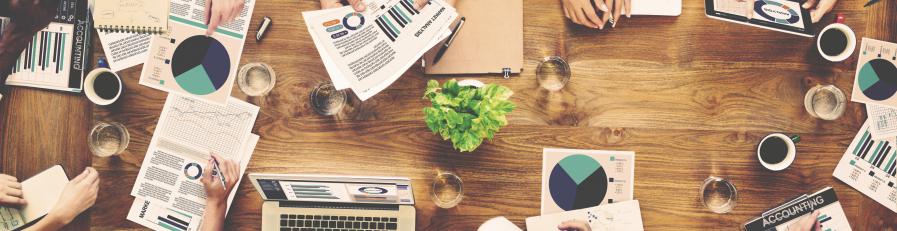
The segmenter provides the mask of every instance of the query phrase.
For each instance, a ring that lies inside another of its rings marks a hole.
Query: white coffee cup
[[[121,94],[123,89],[122,81],[120,77],[114,72],[107,68],[97,68],[88,73],[89,74],[85,77],[84,88],[84,92],[88,99],[92,102],[98,105],[102,106],[109,105],[117,101]],[[113,99],[107,99],[99,96],[94,88],[95,84],[95,80],[103,73],[111,73],[117,79],[118,89]]]
[[[763,138],[758,145],[756,152],[758,160],[764,167],[772,171],[779,171],[783,170],[787,168],[794,162],[796,155],[796,147],[795,143],[800,141],[800,137],[798,136],[789,137],[783,134],[779,133],[772,133]],[[764,160],[761,155],[761,151],[763,147],[767,140],[774,137],[779,138],[784,141],[787,149],[787,153],[782,161],[778,163],[769,163]]]
[[[856,46],[856,36],[853,30],[845,24],[836,22],[829,25],[822,29],[817,36],[816,40],[817,50],[820,55],[827,60],[834,62],[839,62],[849,58],[852,54]],[[847,40],[846,46],[842,52],[838,54],[834,55],[829,55],[824,52],[823,51],[822,43],[821,43],[823,35],[831,30],[838,30],[846,36]]]

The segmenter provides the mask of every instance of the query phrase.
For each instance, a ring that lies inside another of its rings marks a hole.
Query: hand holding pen
[[[201,180],[206,192],[207,200],[207,205],[217,204],[218,205],[222,205],[226,204],[227,197],[234,188],[236,183],[236,179],[239,179],[239,168],[236,163],[228,159],[223,158],[215,153],[211,153],[208,163],[204,169]]]

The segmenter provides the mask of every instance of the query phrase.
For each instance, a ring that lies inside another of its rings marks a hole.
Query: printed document
[[[366,11],[360,13],[349,7],[303,13],[306,23],[335,87],[340,88],[351,88],[361,100],[365,100],[386,88],[400,77],[409,68],[418,61],[422,55],[451,33],[449,27],[458,15],[455,9],[441,0],[434,0],[421,10],[415,10],[413,0],[378,0],[368,4]]]
[[[164,91],[178,93],[220,105],[224,105],[230,96],[246,38],[255,0],[245,0],[245,6],[242,12],[231,22],[220,25],[210,37],[205,35],[207,28],[205,24],[205,4],[203,0],[185,0],[183,1],[171,1],[169,19],[169,33],[156,36],[152,39],[148,57],[141,73],[139,84]]]
[[[151,39],[155,35],[143,33],[125,33],[103,32],[97,32],[110,68],[114,73],[140,64],[146,61]]]
[[[201,216],[205,203],[205,192],[200,180],[203,170],[207,168],[210,152],[214,152],[224,158],[240,162],[241,170],[247,166],[250,152],[243,149],[254,144],[251,130],[258,113],[258,107],[234,98],[229,99],[225,107],[174,94],[170,94],[164,106],[158,123],[131,193],[132,195],[162,206],[167,206],[191,215]]]
[[[871,122],[871,127],[870,132],[873,139],[883,139],[897,136],[897,109],[889,107],[872,104],[866,104],[866,108],[868,117]]]
[[[181,231],[196,230],[200,227],[202,220],[202,212],[198,215],[182,211],[166,205],[148,201],[144,198],[136,197],[127,216],[127,219],[151,229],[159,231],[166,231],[179,230]],[[259,137],[258,135],[252,134],[247,144],[243,146],[244,159],[240,160],[240,177],[244,174]],[[226,214],[228,212],[237,190],[232,190],[228,198]],[[243,177],[237,180],[236,185],[239,186]]]

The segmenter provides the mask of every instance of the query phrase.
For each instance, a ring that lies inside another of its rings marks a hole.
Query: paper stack
[[[204,169],[212,168],[207,164],[211,151],[224,158],[229,159],[239,164],[241,178],[248,165],[259,136],[250,133],[260,108],[235,98],[229,98],[226,107],[172,93],[168,96],[131,193],[135,198],[127,219],[155,230],[197,230],[200,226],[206,202],[205,188],[200,181]],[[232,190],[227,202],[228,208],[237,190]],[[236,180],[236,185],[240,184],[241,179],[227,179],[228,181]]]
[[[859,51],[851,101],[864,103],[868,115],[867,119],[845,151],[834,171],[833,176],[896,213],[897,211],[897,165],[897,44],[863,37]]]
[[[351,88],[361,100],[366,100],[389,86],[429,50],[451,34],[450,26],[458,15],[455,9],[442,0],[432,0],[422,9],[416,9],[413,0],[370,0],[364,12],[357,12],[350,6],[334,9],[304,12],[302,14],[309,31],[334,86],[338,89]]]

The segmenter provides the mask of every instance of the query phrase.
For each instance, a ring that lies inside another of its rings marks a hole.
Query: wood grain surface
[[[256,3],[252,26],[268,15],[275,21],[263,42],[247,40],[240,63],[266,62],[277,71],[277,86],[265,97],[246,97],[235,85],[232,95],[262,107],[253,132],[262,136],[247,171],[255,173],[305,173],[400,176],[413,178],[416,201],[418,230],[473,230],[490,217],[505,216],[523,228],[525,217],[539,215],[542,147],[626,150],[636,151],[635,198],[639,200],[646,230],[733,230],[749,219],[797,195],[833,185],[854,230],[895,230],[897,215],[831,176],[836,164],[866,117],[862,103],[848,103],[846,114],[836,121],[815,120],[803,110],[803,93],[817,84],[834,84],[850,95],[857,58],[838,63],[827,62],[818,55],[812,39],[709,19],[704,14],[703,0],[685,0],[681,17],[637,17],[622,19],[615,28],[596,31],[566,21],[559,0],[526,0],[524,6],[524,71],[508,80],[489,75],[427,76],[416,66],[385,91],[366,101],[352,100],[340,114],[330,117],[316,115],[308,104],[308,91],[329,79],[299,12],[318,9],[318,1],[267,0]],[[6,88],[0,106],[2,172],[24,178],[55,163],[64,163],[70,176],[89,164],[100,170],[102,183],[98,203],[72,227],[102,230],[143,228],[125,218],[133,197],[129,196],[167,93],[138,85],[140,66],[119,72],[125,81],[124,94],[116,105],[97,108],[80,95],[21,88]],[[422,109],[429,103],[421,98],[428,79],[470,78],[511,87],[518,109],[509,115],[510,125],[473,153],[459,153],[424,126]],[[834,12],[844,14],[857,36],[897,42],[897,2],[886,0],[864,9],[865,0],[839,0]],[[776,132],[801,135],[796,162],[788,169],[774,173],[766,170],[756,161],[755,145],[766,134]],[[91,157],[86,142],[88,128],[97,121],[117,121],[127,126],[131,135],[130,145],[122,155],[110,158]],[[726,177],[738,187],[738,205],[730,214],[715,214],[701,206],[698,192],[701,182],[710,175]],[[261,197],[247,180],[242,183],[226,224],[230,230],[260,230]],[[429,198],[430,184],[437,171],[452,171],[463,177],[465,196],[459,207],[439,210]],[[571,64],[572,78],[568,85],[557,93],[540,89],[533,70],[544,56],[561,55]],[[825,17],[821,26],[833,21],[834,13]],[[102,56],[102,47],[95,46],[94,56]]]

